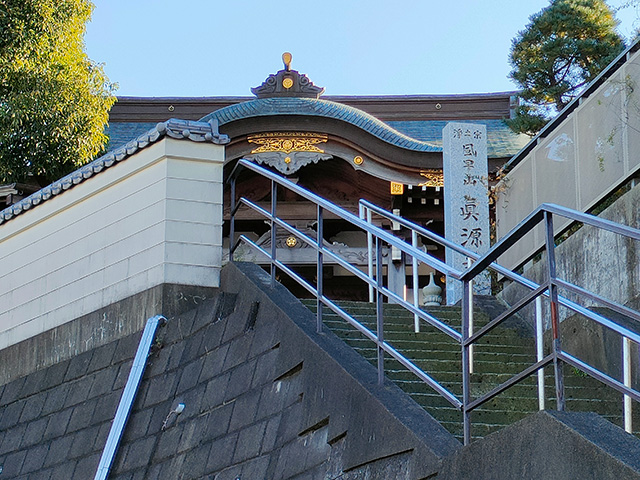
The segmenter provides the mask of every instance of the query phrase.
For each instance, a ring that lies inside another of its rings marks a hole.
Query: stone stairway
[[[397,305],[384,304],[384,339],[459,398],[462,394],[460,346],[447,335],[423,322],[419,333],[413,332],[413,315]],[[499,327],[481,339],[474,349],[474,372],[471,377],[472,398],[485,393],[535,362],[535,339],[522,336],[516,329]],[[499,395],[472,413],[472,437],[481,438],[538,410],[537,376],[532,376]],[[591,411],[599,414],[618,425],[622,425],[622,396],[610,388],[572,368],[565,366],[565,385],[566,409],[572,411]],[[385,362],[385,374],[427,411],[455,436],[462,438],[462,414],[443,398],[393,359],[387,358]],[[333,332],[373,364],[377,364],[375,344],[326,307],[323,321]],[[373,331],[376,325],[375,304],[343,301],[336,303]],[[427,307],[428,312],[459,331],[461,312],[460,307]],[[556,409],[556,404],[552,366],[545,369],[546,409]],[[482,310],[474,312],[476,329],[490,321],[488,315]],[[315,312],[316,300],[303,300],[307,307]],[[634,429],[640,427],[640,416],[634,408]]]

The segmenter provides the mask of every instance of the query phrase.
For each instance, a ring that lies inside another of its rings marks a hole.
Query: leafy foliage
[[[530,24],[513,39],[510,60],[513,68],[509,76],[521,87],[520,97],[523,101],[514,118],[507,122],[514,131],[530,134],[535,134],[551,116],[560,111],[624,49],[623,39],[615,30],[617,22],[612,11],[603,0],[552,0],[549,6],[530,17]]]
[[[93,6],[89,0],[0,0],[0,110],[0,183],[34,181],[42,185],[61,177],[90,160],[101,151],[107,139],[103,132],[108,119],[108,112],[115,100],[113,94],[114,86],[108,80],[101,67],[90,60],[84,51],[85,24],[90,18]]]

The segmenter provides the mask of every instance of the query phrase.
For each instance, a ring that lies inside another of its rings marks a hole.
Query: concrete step
[[[385,336],[389,334],[398,335],[407,335],[407,338],[416,339],[420,339],[424,341],[438,341],[438,339],[442,339],[454,342],[453,338],[435,327],[429,326],[422,326],[420,332],[416,333],[414,331],[413,325],[393,324],[385,321],[383,328]],[[534,341],[532,338],[523,338],[519,336],[513,331],[497,329],[488,333],[478,340],[476,344],[500,344],[509,343],[520,346],[531,346],[533,349]],[[355,334],[361,335],[353,326],[337,316],[329,317],[325,315],[324,325],[335,331],[338,330],[346,334],[351,331]],[[373,332],[377,331],[376,321],[370,321],[356,318],[359,322]]]

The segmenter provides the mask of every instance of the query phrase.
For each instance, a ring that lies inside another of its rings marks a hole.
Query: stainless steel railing
[[[426,383],[462,413],[465,445],[471,441],[471,415],[474,410],[531,375],[538,372],[540,407],[544,409],[544,385],[543,368],[553,363],[557,410],[565,410],[563,362],[579,369],[624,394],[624,422],[626,430],[631,432],[631,400],[640,401],[640,392],[631,386],[630,344],[640,344],[639,334],[559,294],[559,289],[585,298],[590,302],[603,305],[636,321],[640,321],[640,313],[557,277],[556,270],[553,217],[557,215],[640,241],[640,231],[556,205],[542,204],[482,257],[407,220],[392,214],[366,201],[361,201],[359,217],[304,189],[277,174],[246,160],[240,160],[229,178],[231,186],[230,260],[240,243],[245,243],[270,258],[272,285],[279,268],[317,298],[316,329],[321,333],[323,306],[329,308],[377,345],[378,382],[384,383],[384,356],[389,355]],[[495,328],[534,301],[540,313],[543,298],[550,306],[553,343],[551,353],[545,356],[542,352],[542,336],[541,314],[537,314],[538,345],[536,361],[525,369],[476,399],[471,397],[472,346]],[[384,337],[382,306],[385,298],[401,305],[415,316],[417,323],[424,322],[442,331],[461,346],[462,399],[458,397],[387,342]],[[382,244],[397,248],[411,259],[414,269],[421,262],[463,284],[462,325],[460,332],[419,308],[416,301],[409,302],[383,285]],[[563,350],[560,341],[558,306],[569,309],[621,335],[626,357],[623,378],[619,380]],[[326,257],[369,285],[376,303],[376,332],[370,330],[324,295],[323,272]],[[506,311],[475,332],[472,327],[473,309],[473,279],[487,268],[526,288],[530,292]],[[528,232],[540,224],[544,226],[546,233],[546,258],[548,274],[547,281],[540,285],[499,265],[497,259]],[[327,247],[323,241],[324,217],[327,212],[366,232],[371,246],[369,271],[364,273]],[[284,229],[315,249],[317,261],[317,279],[314,285],[277,258],[276,228]],[[317,234],[314,240],[277,216],[277,188],[286,188],[317,206]],[[271,223],[271,252],[265,250],[245,236],[235,237],[235,215],[242,206],[252,209]],[[271,207],[270,211],[245,198],[236,199],[235,183],[238,172],[244,167],[271,181]],[[465,271],[459,271],[416,247],[415,238],[418,234],[465,255],[473,262]],[[411,230],[413,245],[372,224],[372,214],[381,215]]]
[[[154,340],[156,331],[158,327],[166,322],[166,317],[157,315],[148,319],[137,349],[129,375],[126,383],[100,459],[94,480],[106,480],[108,476],[127,422],[145,369],[147,364],[147,360],[151,346]]]

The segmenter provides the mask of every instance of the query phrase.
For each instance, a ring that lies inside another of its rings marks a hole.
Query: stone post
[[[482,254],[490,248],[490,241],[487,147],[486,142],[486,125],[458,123],[450,122],[443,130],[443,161],[445,224],[445,237],[450,240],[474,252]],[[447,304],[451,305],[457,303],[462,298],[462,283],[451,278],[447,278],[446,289]],[[446,263],[460,270],[465,270],[467,257],[446,248]],[[474,286],[475,293],[486,295],[490,294],[490,277],[486,271],[475,279]]]

